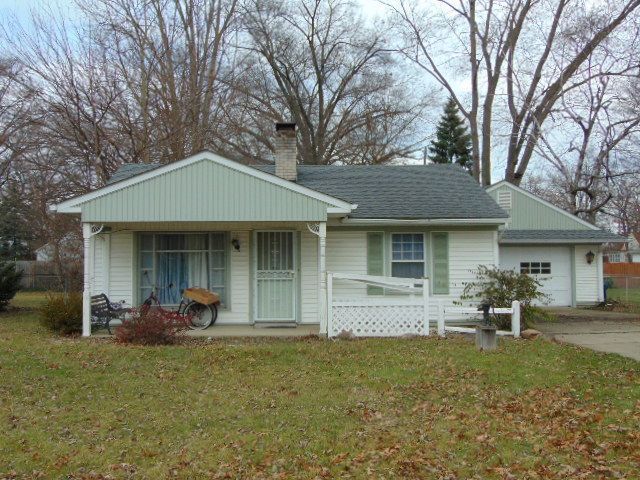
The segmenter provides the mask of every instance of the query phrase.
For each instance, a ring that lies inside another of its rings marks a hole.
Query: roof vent
[[[508,191],[499,191],[497,197],[497,202],[499,206],[503,209],[508,211],[512,209],[512,192],[507,190]]]

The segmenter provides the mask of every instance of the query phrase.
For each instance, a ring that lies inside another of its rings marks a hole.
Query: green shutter
[[[433,256],[433,294],[449,294],[449,264],[448,241],[448,233],[444,232],[438,232],[432,234]]]
[[[384,276],[384,232],[367,232],[367,275]],[[370,295],[381,295],[384,293],[382,287],[367,286],[367,293]]]

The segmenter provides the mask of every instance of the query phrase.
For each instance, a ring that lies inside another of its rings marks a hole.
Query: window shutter
[[[433,234],[432,238],[433,250],[433,294],[449,294],[449,262],[448,233],[444,232],[438,232]]]
[[[384,233],[380,232],[367,232],[367,275],[384,276]],[[384,293],[382,288],[369,285],[367,287],[367,293],[370,295],[381,295]]]

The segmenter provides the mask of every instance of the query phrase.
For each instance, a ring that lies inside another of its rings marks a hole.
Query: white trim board
[[[544,199],[535,195],[528,191],[505,180],[503,180],[486,188],[486,192],[492,191],[504,185],[505,185],[517,192],[521,193],[538,202],[564,215],[593,230],[601,230],[601,229],[584,220],[581,219],[560,208]]]
[[[350,203],[276,176],[222,157],[210,151],[204,151],[178,161],[164,165],[90,192],[52,206],[51,210],[61,213],[81,213],[80,205],[89,201],[109,194],[156,177],[202,161],[210,161],[217,164],[243,173],[326,203],[332,206],[330,213],[349,213],[358,206]]]

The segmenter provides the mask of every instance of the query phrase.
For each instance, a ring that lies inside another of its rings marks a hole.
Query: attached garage
[[[500,249],[500,269],[507,269],[529,274],[539,280],[542,284],[544,293],[549,295],[549,306],[571,306],[573,302],[572,292],[573,288],[571,259],[572,249],[567,246],[508,246],[502,245]]]
[[[489,187],[487,191],[494,199],[510,216],[505,227],[499,232],[499,264],[501,268],[526,273],[539,279],[543,285],[542,289],[549,297],[549,306],[570,306],[595,304],[604,300],[603,279],[602,244],[613,242],[625,242],[624,238],[601,229],[569,213],[517,186],[503,181]]]

